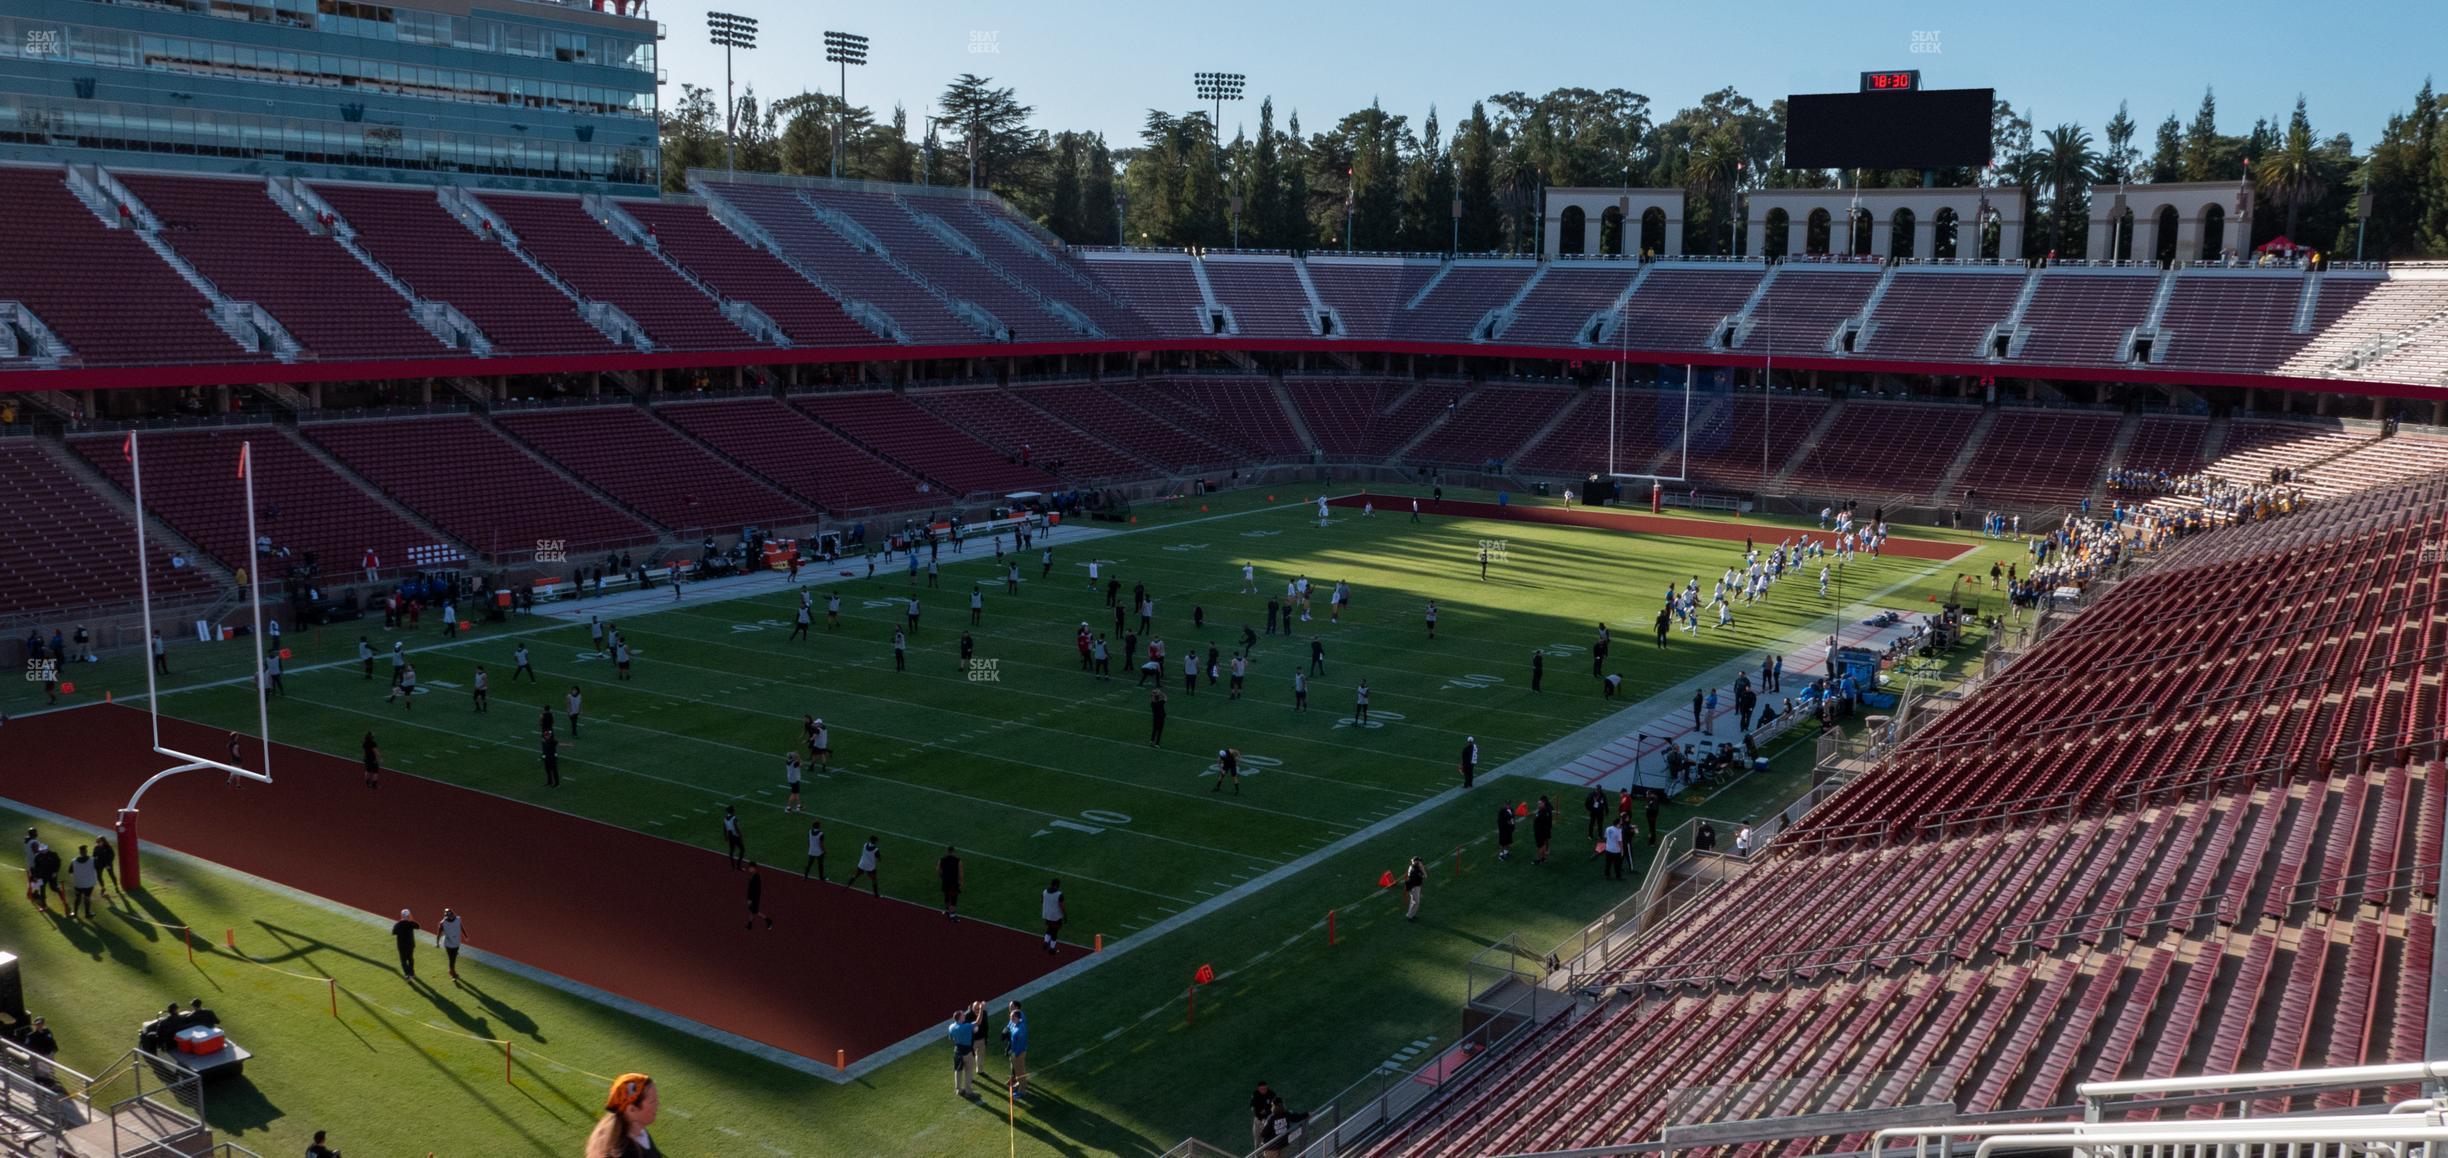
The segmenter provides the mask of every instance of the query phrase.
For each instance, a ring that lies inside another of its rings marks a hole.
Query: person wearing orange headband
[[[659,1112],[659,1094],[651,1076],[639,1073],[626,1073],[613,1081],[607,1097],[604,1117],[597,1122],[587,1142],[585,1158],[659,1158],[662,1152],[657,1149],[648,1132]]]

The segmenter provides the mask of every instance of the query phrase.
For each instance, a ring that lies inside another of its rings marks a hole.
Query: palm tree
[[[2000,166],[2001,178],[2019,190],[2021,216],[2026,228],[2024,234],[2025,254],[1999,253],[2000,258],[2013,260],[2036,256],[2032,251],[2035,247],[2045,250],[2044,236],[2034,227],[2038,202],[2038,191],[2048,180],[2048,154],[2039,150],[2028,150],[2010,155]],[[1975,248],[1976,253],[1989,242],[1988,224],[1983,221]]]
[[[2051,211],[2055,248],[2062,253],[2069,249],[2068,230],[2075,216],[2075,201],[2085,179],[2098,160],[2089,133],[2077,124],[2065,123],[2044,132],[2044,147],[2039,151],[2044,159],[2044,175],[2052,191]]]
[[[1716,198],[1734,188],[1738,182],[1743,154],[1740,140],[1731,129],[1720,129],[1707,137],[1698,148],[1692,150],[1685,174],[1685,184],[1700,204],[1713,207],[1718,204]],[[1627,230],[1637,230],[1638,223],[1627,223]]]
[[[2261,194],[2274,204],[2285,208],[2285,235],[2291,239],[2297,229],[2299,209],[2320,199],[2328,191],[2320,156],[2314,145],[2309,127],[2300,118],[2290,127],[2282,143],[2259,157],[2255,179]]]

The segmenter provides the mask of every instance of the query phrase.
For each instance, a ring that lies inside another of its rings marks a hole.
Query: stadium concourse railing
[[[2448,1062],[2426,1062],[2082,1083],[2080,1106],[2025,1112],[2023,1122],[1973,1121],[1882,1129],[1873,1134],[1869,1158],[1901,1153],[1906,1142],[1918,1158],[1954,1153],[1969,1145],[1977,1158],[1999,1151],[2070,1151],[2102,1158],[2125,1158],[2129,1155],[2214,1154],[2241,1158],[2314,1157],[2330,1154],[2410,1155],[2439,1153],[2434,1143],[2448,1142],[2448,1118],[2437,1095],[2448,1076]],[[2376,1093],[2375,1112],[2253,1117],[2250,1104],[2260,1098],[2294,1098],[2334,1092]],[[2199,1106],[2217,1107],[2222,1114],[2208,1120],[2188,1117],[2157,1120],[2162,1111]],[[2419,1088],[2425,1096],[2407,1099],[2400,1096]],[[2222,1113],[2231,1104],[2236,1116]]]
[[[141,1050],[131,1050],[92,1076],[0,1041],[0,1152],[35,1154],[88,1153],[94,1146],[108,1146],[102,1152],[127,1158],[176,1155],[200,1158],[260,1158],[252,1150],[225,1142],[216,1144],[204,1116],[202,1080],[196,1072],[164,1062]]]
[[[1408,1065],[1384,1064],[1308,1113],[1296,1139],[1298,1158],[1333,1158],[1364,1144],[1379,1130],[1458,1083],[1475,1078],[1484,1060],[1501,1056],[1519,1042],[1557,1026],[1572,1002],[1562,1002],[1544,1017],[1538,1016],[1542,987],[1523,984],[1499,1010],[1480,1011],[1484,1017],[1450,1045]]]

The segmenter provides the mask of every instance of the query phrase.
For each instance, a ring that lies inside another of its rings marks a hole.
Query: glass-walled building
[[[650,194],[657,182],[657,24],[624,0],[10,0],[0,6],[0,160],[27,160],[557,190],[583,187]]]

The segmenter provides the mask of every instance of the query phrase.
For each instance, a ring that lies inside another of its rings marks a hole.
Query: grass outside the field
[[[1551,656],[1544,694],[1526,690],[1531,647],[1586,645],[1601,618],[1617,625],[1613,664],[1634,700],[1822,619],[1810,582],[1788,579],[1725,638],[1677,636],[1661,662],[1642,633],[1666,579],[1722,570],[1735,545],[1473,521],[1345,518],[1319,531],[1295,495],[1278,491],[1277,511],[1191,521],[1268,504],[1255,492],[1139,506],[1141,533],[1082,543],[1056,537],[1056,582],[1039,582],[1033,552],[1020,597],[989,583],[978,654],[998,661],[996,682],[971,683],[951,651],[992,548],[946,556],[906,673],[892,672],[887,641],[900,609],[862,606],[910,591],[899,572],[844,585],[845,630],[810,640],[787,643],[791,597],[689,601],[623,622],[639,657],[633,682],[576,657],[586,633],[567,625],[526,635],[545,683],[510,688],[508,624],[443,647],[431,623],[414,642],[428,695],[403,712],[346,665],[357,631],[291,632],[290,696],[273,700],[276,737],[348,756],[371,726],[391,765],[715,848],[720,803],[741,801],[753,851],[788,869],[805,827],[779,814],[782,753],[796,745],[804,711],[833,725],[836,771],[810,780],[808,810],[826,822],[837,880],[868,831],[885,838],[888,893],[932,904],[927,862],[949,841],[970,858],[970,913],[1027,928],[1046,876],[1064,878],[1077,941],[1102,931],[1114,947],[1152,923],[1451,786],[1461,735],[1477,734],[1489,769],[1604,715],[1584,655]],[[1305,1108],[1422,1037],[1448,1043],[1457,1029],[1463,961],[1510,932],[1543,948],[1626,896],[1579,848],[1577,793],[1561,785],[1485,777],[1477,790],[1032,1000],[1033,1066],[1047,1084],[1020,1107],[1020,1139],[1040,1150],[1157,1151],[1190,1133],[1237,1145],[1248,1083],[1264,1075]],[[522,981],[501,978],[488,1035],[531,1024],[535,1050],[583,1070],[667,1072],[665,1136],[679,1152],[731,1152],[723,1126],[798,1153],[888,1153],[1000,1147],[1001,1116],[955,1104],[935,1048],[846,1088],[788,1073]],[[449,1154],[562,1148],[578,1129],[557,1097],[511,1091],[473,1043],[422,1043],[413,1029],[350,1066],[251,1067],[250,1080],[282,1113],[233,1112],[225,1128],[270,1127],[267,1152],[303,1142],[309,1117],[342,1119]],[[1306,717],[1289,710],[1290,645],[1262,637],[1246,701],[1227,704],[1220,688],[1183,695],[1176,666],[1165,748],[1148,747],[1146,692],[1081,674],[1070,635],[1081,617],[1108,631],[1111,614],[1084,587],[1090,553],[1159,596],[1160,635],[1230,649],[1244,620],[1263,631],[1265,589],[1305,571],[1322,595],[1337,577],[1354,580],[1356,615],[1340,628],[1313,620],[1329,651]],[[87,954],[19,911],[0,921],[0,934],[27,948],[33,1003],[93,1007],[110,1042],[195,979],[172,947],[129,932]],[[379,928],[192,871],[175,871],[174,921],[242,928],[259,919],[314,932],[298,961],[419,1011],[390,978]],[[202,993],[244,1038],[252,1020],[284,1055],[325,1057],[333,1030],[323,994],[235,980],[240,963],[215,960],[235,998]],[[1541,790],[1556,794],[1562,816],[1555,865],[1493,862],[1491,809]],[[536,706],[577,682],[587,693],[585,733],[563,748],[564,788],[544,790],[533,755]],[[1846,595],[1903,583],[1883,604],[1915,607],[1986,556],[1937,567],[1903,560],[1859,564]],[[1705,810],[1745,820],[1788,798],[1808,762],[1804,744]],[[173,694],[173,714],[245,728],[254,712],[243,687]],[[1424,920],[1410,926],[1375,881],[1417,854],[1432,867]],[[1222,743],[1266,759],[1235,799],[1203,774]],[[242,648],[173,648],[181,679],[236,675]],[[1358,675],[1368,677],[1384,728],[1338,727]],[[368,1114],[390,1081],[433,1082],[421,1110]],[[142,687],[132,656],[86,667],[80,685]],[[478,717],[457,690],[480,660],[492,670],[494,711]],[[1509,563],[1482,585],[1471,562],[1480,537],[1507,539]],[[1222,974],[1184,1025],[1183,992],[1200,963]],[[1425,640],[1418,611],[1432,597],[1442,606],[1438,641]],[[65,1040],[89,1050],[93,1032],[54,1012]],[[1263,593],[1239,595],[1242,559],[1258,562]],[[1207,608],[1209,631],[1186,631],[1191,603]],[[1329,949],[1320,923],[1332,907],[1342,943]]]

